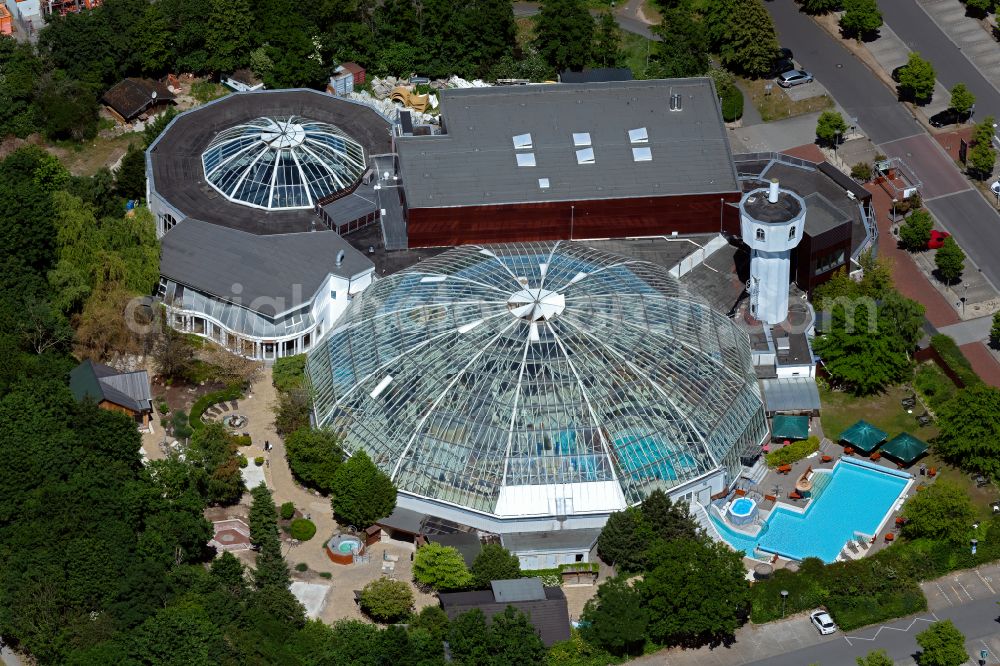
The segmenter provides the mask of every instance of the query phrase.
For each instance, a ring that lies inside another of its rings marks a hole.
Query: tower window
[[[765,233],[763,229],[758,228],[756,231],[756,240],[760,241],[764,241],[765,239]]]
[[[794,226],[789,229],[789,233],[788,237],[790,241],[796,237],[796,230]]]

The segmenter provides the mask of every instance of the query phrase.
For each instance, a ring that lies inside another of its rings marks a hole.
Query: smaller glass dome
[[[296,116],[285,118],[258,118],[220,132],[202,154],[204,173],[209,184],[229,200],[258,208],[280,210],[312,207],[316,202],[353,186],[367,169],[363,148],[336,126]]]

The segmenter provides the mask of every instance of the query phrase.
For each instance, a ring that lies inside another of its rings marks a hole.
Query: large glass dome
[[[362,176],[366,168],[363,148],[338,128],[330,124],[295,116],[284,118],[258,118],[220,132],[201,155],[207,181],[226,198],[235,202],[266,209],[310,208],[318,201],[353,186]]]
[[[738,473],[740,451],[766,436],[764,409],[753,371],[748,337],[728,319],[691,295],[666,271],[653,264],[616,257],[574,243],[459,247],[377,282],[351,303],[343,318],[310,355],[307,369],[315,389],[315,411],[320,424],[343,433],[348,451],[365,450],[405,493],[502,517],[607,512],[641,500],[653,488],[672,488],[717,469]]]

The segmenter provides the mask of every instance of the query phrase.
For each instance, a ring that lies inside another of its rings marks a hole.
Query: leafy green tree
[[[600,67],[619,67],[625,58],[625,54],[622,48],[622,33],[612,12],[606,11],[598,18],[594,44],[591,56],[593,64]]]
[[[977,127],[977,137],[973,146],[968,156],[970,175],[981,180],[985,179],[991,176],[996,162],[997,151],[992,147],[992,134],[984,138],[979,138],[982,132]],[[992,116],[986,119],[992,121]],[[985,125],[984,121],[979,127]]]
[[[824,366],[834,380],[860,395],[867,395],[902,380],[908,376],[912,366],[908,351],[894,332],[878,324],[878,313],[874,301],[859,301],[850,313],[842,302],[832,308],[829,330],[815,341],[814,348],[823,361]]]
[[[272,383],[279,392],[290,392],[304,387],[307,381],[305,370],[307,357],[305,353],[277,359],[272,368]]]
[[[965,648],[965,637],[954,625],[950,619],[933,623],[924,631],[916,634],[916,640],[921,649],[917,659],[919,666],[960,666],[970,660]]]
[[[140,662],[177,666],[212,666],[218,663],[218,655],[224,651],[224,642],[222,634],[214,624],[204,608],[195,603],[186,603],[163,609],[145,621],[138,629],[130,642],[129,650],[132,658]]]
[[[536,21],[534,46],[545,60],[559,72],[566,70],[581,70],[590,62],[594,38],[595,24],[583,0],[543,0]]]
[[[646,523],[641,510],[637,507],[629,507],[621,511],[615,512],[610,515],[597,540],[597,551],[600,558],[620,571],[627,572],[639,572],[645,567],[645,553],[653,538],[652,531]]]
[[[993,316],[990,334],[990,345],[995,348],[1000,348],[1000,312],[996,312]]]
[[[989,12],[995,9],[995,0],[964,0],[969,14],[983,19]]]
[[[489,588],[491,581],[517,579],[521,577],[521,572],[518,557],[500,545],[491,543],[485,545],[475,559],[470,570],[476,586],[483,589]]]
[[[649,614],[649,636],[660,644],[694,646],[732,639],[734,633],[746,620],[749,610],[750,595],[741,554],[716,541],[682,539],[663,543],[653,549],[648,570],[636,586],[644,600]]]
[[[982,473],[1000,479],[1000,390],[981,384],[962,389],[950,400],[939,407],[937,415],[940,434],[934,443],[935,451],[963,469]]]
[[[824,15],[831,12],[840,11],[843,6],[843,0],[798,0],[801,4],[804,12],[813,15]]]
[[[0,41],[0,136],[16,135],[23,138],[38,130],[40,120],[37,107],[34,99],[36,82],[41,79],[44,68],[44,64],[34,51],[30,44],[11,39]]]
[[[704,18],[707,26],[707,32],[712,44],[718,51],[722,64],[732,70],[742,72],[752,77],[764,76],[770,70],[779,47],[773,23],[761,0],[718,0],[709,4]]]
[[[342,524],[365,528],[379,519],[391,514],[395,507],[396,499],[396,489],[387,475],[377,468],[364,451],[357,451],[338,467],[334,475],[332,506],[337,520]]]
[[[690,77],[703,74],[710,69],[710,65],[704,32],[702,24],[693,18],[690,11],[683,9],[673,9],[663,12],[663,19],[660,24],[652,28],[653,32],[662,39],[653,43],[646,76],[657,78]]]
[[[599,586],[596,596],[587,601],[581,616],[583,626],[581,633],[585,640],[615,655],[632,655],[641,654],[646,640],[646,632],[649,618],[640,593],[621,576],[609,578]]]
[[[97,133],[98,108],[95,96],[81,83],[56,70],[43,75],[39,81],[35,101],[39,116],[42,120],[42,130],[49,139],[72,139],[78,141],[92,139]]]
[[[409,585],[404,582],[383,577],[370,582],[362,588],[359,602],[362,610],[377,622],[390,623],[401,621],[407,618],[414,608],[414,597]]]
[[[217,73],[228,73],[248,63],[251,44],[253,14],[248,0],[210,0],[211,12],[206,28],[205,41],[206,49],[210,55],[206,64],[208,68]]]
[[[921,251],[927,248],[934,222],[929,212],[925,210],[914,211],[909,215],[899,229],[900,242],[904,248],[910,251]]]
[[[911,52],[908,57],[908,63],[899,71],[899,91],[902,98],[920,104],[925,104],[931,101],[936,79],[936,75],[933,67],[929,61],[922,58],[918,52]]]
[[[245,488],[239,468],[236,456],[238,446],[221,423],[211,423],[195,431],[186,453],[188,461],[204,470],[208,476],[206,488],[206,500],[213,504],[229,505],[238,502]]]
[[[833,146],[839,143],[847,129],[847,125],[841,114],[835,111],[825,111],[820,114],[817,122],[816,133],[818,139],[824,144],[829,146]]]
[[[950,541],[954,543],[963,543],[968,536],[976,515],[975,510],[967,493],[955,484],[949,481],[939,480],[914,496],[906,505],[905,513],[907,521],[903,528],[903,535],[911,539],[923,538]]]
[[[145,198],[146,190],[145,154],[131,143],[115,173],[117,193],[124,198],[136,200]]]
[[[481,610],[473,609],[457,616],[450,624],[447,641],[452,658],[461,664],[477,664],[488,665],[493,663],[493,651],[490,638],[490,633],[485,616]]]
[[[436,605],[430,605],[423,608],[413,616],[409,622],[409,628],[425,630],[438,641],[444,641],[447,637],[450,623],[445,611]]]
[[[439,591],[452,591],[466,589],[472,586],[475,581],[468,569],[462,556],[457,549],[431,542],[417,550],[413,565],[413,577],[419,583]]]
[[[178,114],[175,107],[170,106],[160,113],[155,116],[153,120],[147,123],[143,132],[143,137],[144,147],[148,148],[153,142],[163,131],[166,127]]]
[[[924,319],[925,309],[923,305],[916,301],[905,297],[894,290],[885,295],[878,307],[878,325],[881,331],[892,331],[893,335],[890,342],[909,355],[915,350],[919,341],[924,335]]]
[[[498,666],[509,664],[540,664],[545,662],[547,653],[537,631],[526,614],[510,605],[501,613],[493,616],[490,628],[490,639],[493,654],[492,663]]]
[[[871,651],[864,657],[857,657],[856,662],[858,666],[894,666],[894,661],[888,656],[884,650],[880,649]]]
[[[843,6],[844,12],[840,20],[840,26],[845,37],[857,37],[859,40],[872,38],[883,24],[883,18],[876,0],[843,0]]]
[[[957,83],[952,88],[950,92],[950,108],[960,116],[965,116],[970,112],[975,103],[976,99],[975,95],[970,91],[964,83]]]
[[[958,280],[961,276],[964,269],[965,254],[951,236],[945,238],[942,245],[935,253],[935,264],[939,275],[946,284],[950,284]]]
[[[328,430],[302,428],[294,432],[285,439],[285,447],[290,469],[295,477],[306,486],[328,494],[333,491],[335,474],[344,458],[340,437]]]

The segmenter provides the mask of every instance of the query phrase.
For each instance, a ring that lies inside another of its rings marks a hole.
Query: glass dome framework
[[[343,433],[347,451],[366,450],[403,492],[500,517],[611,511],[639,501],[653,488],[669,489],[721,468],[736,475],[741,450],[767,435],[764,407],[753,371],[748,337],[728,319],[689,294],[668,272],[652,264],[620,258],[577,245],[555,243],[456,248],[375,283],[353,302],[338,324],[309,356],[308,370],[314,389],[317,422]]]
[[[230,201],[259,208],[273,210],[311,208],[317,201],[351,188],[359,181],[367,167],[363,147],[333,125],[296,116],[280,118],[262,117],[228,128],[217,135],[202,154],[202,164],[207,182]]]

